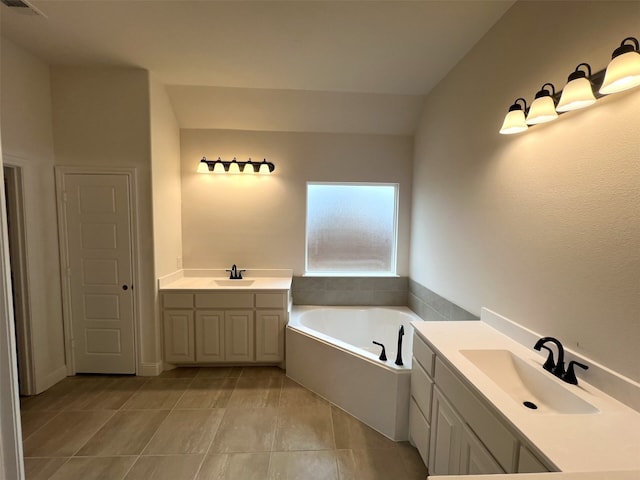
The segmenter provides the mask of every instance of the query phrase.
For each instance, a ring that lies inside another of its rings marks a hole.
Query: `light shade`
[[[542,86],[541,90],[537,92],[526,119],[527,124],[531,125],[549,122],[556,119],[558,115],[555,108],[555,103],[552,96],[552,93],[544,87],[550,86],[554,95],[555,93],[555,88],[551,83],[546,83]]]
[[[265,159],[264,161],[260,163],[259,173],[262,174],[270,174],[271,172],[271,170],[268,163],[267,163]]]
[[[236,174],[240,173],[240,168],[238,163],[236,159],[234,158],[230,163],[228,170],[228,173]]]
[[[213,173],[219,174],[223,174],[225,173],[225,169],[224,164],[221,160],[219,160],[214,163]]]
[[[576,68],[574,72],[569,75],[567,84],[562,91],[561,97],[556,108],[556,112],[565,112],[584,108],[593,104],[596,100],[593,91],[591,81],[587,78],[591,76],[591,69],[589,65],[585,63],[581,63]],[[579,69],[585,66],[587,73]]]
[[[620,46],[612,53],[612,59],[607,67],[604,80],[599,91],[602,94],[608,94],[620,92],[634,87],[640,85],[640,48],[638,40],[633,37],[627,37],[622,42]],[[632,44],[625,43],[630,41]]]
[[[208,163],[207,162],[205,157],[203,157],[199,163],[197,169],[197,173],[208,173],[210,172]]]
[[[501,134],[516,134],[527,130],[528,126],[525,120],[526,101],[519,97],[510,108],[505,118],[502,126],[499,132]],[[524,105],[524,109],[518,102],[518,101],[522,101]]]
[[[251,174],[255,173],[254,167],[254,163],[253,163],[250,158],[244,165],[242,171],[245,174]]]

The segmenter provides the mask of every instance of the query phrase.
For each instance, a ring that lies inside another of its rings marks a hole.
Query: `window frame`
[[[305,191],[305,268],[303,276],[308,277],[397,277],[399,221],[400,185],[398,182],[325,182],[307,181]],[[394,191],[393,224],[393,240],[391,248],[391,267],[389,271],[310,271],[308,254],[309,252],[309,186],[348,186],[367,187],[365,186],[393,187]]]

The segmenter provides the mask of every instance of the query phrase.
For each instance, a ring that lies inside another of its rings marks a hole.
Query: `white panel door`
[[[76,174],[66,173],[64,177],[64,196],[70,301],[75,371],[81,373],[135,373],[134,321],[132,271],[131,209],[129,178],[126,174]]]

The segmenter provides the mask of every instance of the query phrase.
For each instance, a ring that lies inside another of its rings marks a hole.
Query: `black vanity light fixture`
[[[624,91],[640,85],[640,46],[638,40],[634,37],[627,37],[613,53],[612,58],[607,68],[592,74],[590,65],[586,63],[580,63],[570,75],[563,90],[557,93],[552,83],[545,83],[536,94],[534,100],[529,109],[524,98],[518,98],[509,109],[499,133],[504,134],[516,134],[527,130],[530,125],[549,122],[555,120],[559,114],[574,110],[585,108],[595,103],[597,99],[605,95]]]
[[[226,173],[231,174],[271,174],[275,169],[275,165],[265,159],[261,162],[253,162],[250,157],[247,161],[238,161],[235,157],[230,161],[222,160],[219,156],[217,160],[208,160],[204,155],[198,164],[197,171],[199,173],[218,173],[222,174]]]

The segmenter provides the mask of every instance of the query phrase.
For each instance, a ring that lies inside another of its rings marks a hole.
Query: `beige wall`
[[[411,266],[411,278],[475,314],[486,306],[540,333],[557,337],[567,346],[634,379],[640,380],[640,363],[634,361],[640,339],[640,221],[640,89],[605,98],[588,110],[568,113],[551,124],[538,126],[516,137],[497,134],[509,105],[520,95],[530,100],[544,82],[553,82],[559,90],[578,63],[588,61],[596,71],[606,66],[612,52],[625,36],[638,35],[639,2],[518,2],[429,95],[415,142]]]
[[[408,274],[408,261],[412,144],[411,137],[401,136],[233,131],[222,130],[181,130],[183,254],[185,268],[227,268],[234,263],[243,268],[290,268],[296,276],[304,273],[306,181],[375,182],[396,182],[400,184],[400,196],[398,274]],[[245,160],[249,157],[260,162],[264,157],[275,164],[276,169],[273,175],[247,178],[239,175],[205,175],[195,173],[198,162],[203,155],[211,159],[217,158]]]
[[[153,196],[154,230],[154,244],[156,276],[160,277],[174,272],[177,268],[181,268],[182,251],[181,216],[180,147],[180,130],[165,88],[152,74],[150,78],[151,163]]]
[[[137,210],[139,283],[136,287],[139,300],[140,341],[139,362],[142,372],[152,372],[159,362],[158,335],[155,323],[155,291],[152,194],[151,163],[149,73],[143,69],[125,68],[53,67],[51,73],[53,108],[53,122],[56,164],[64,166],[103,167],[124,167],[135,168],[137,173]]]
[[[64,351],[56,211],[55,202],[54,159],[50,81],[49,69],[47,65],[11,42],[3,38],[1,44],[1,99],[2,149],[4,163],[21,167],[23,176],[26,241],[28,266],[29,298],[36,393],[41,392],[55,383],[66,375]]]

